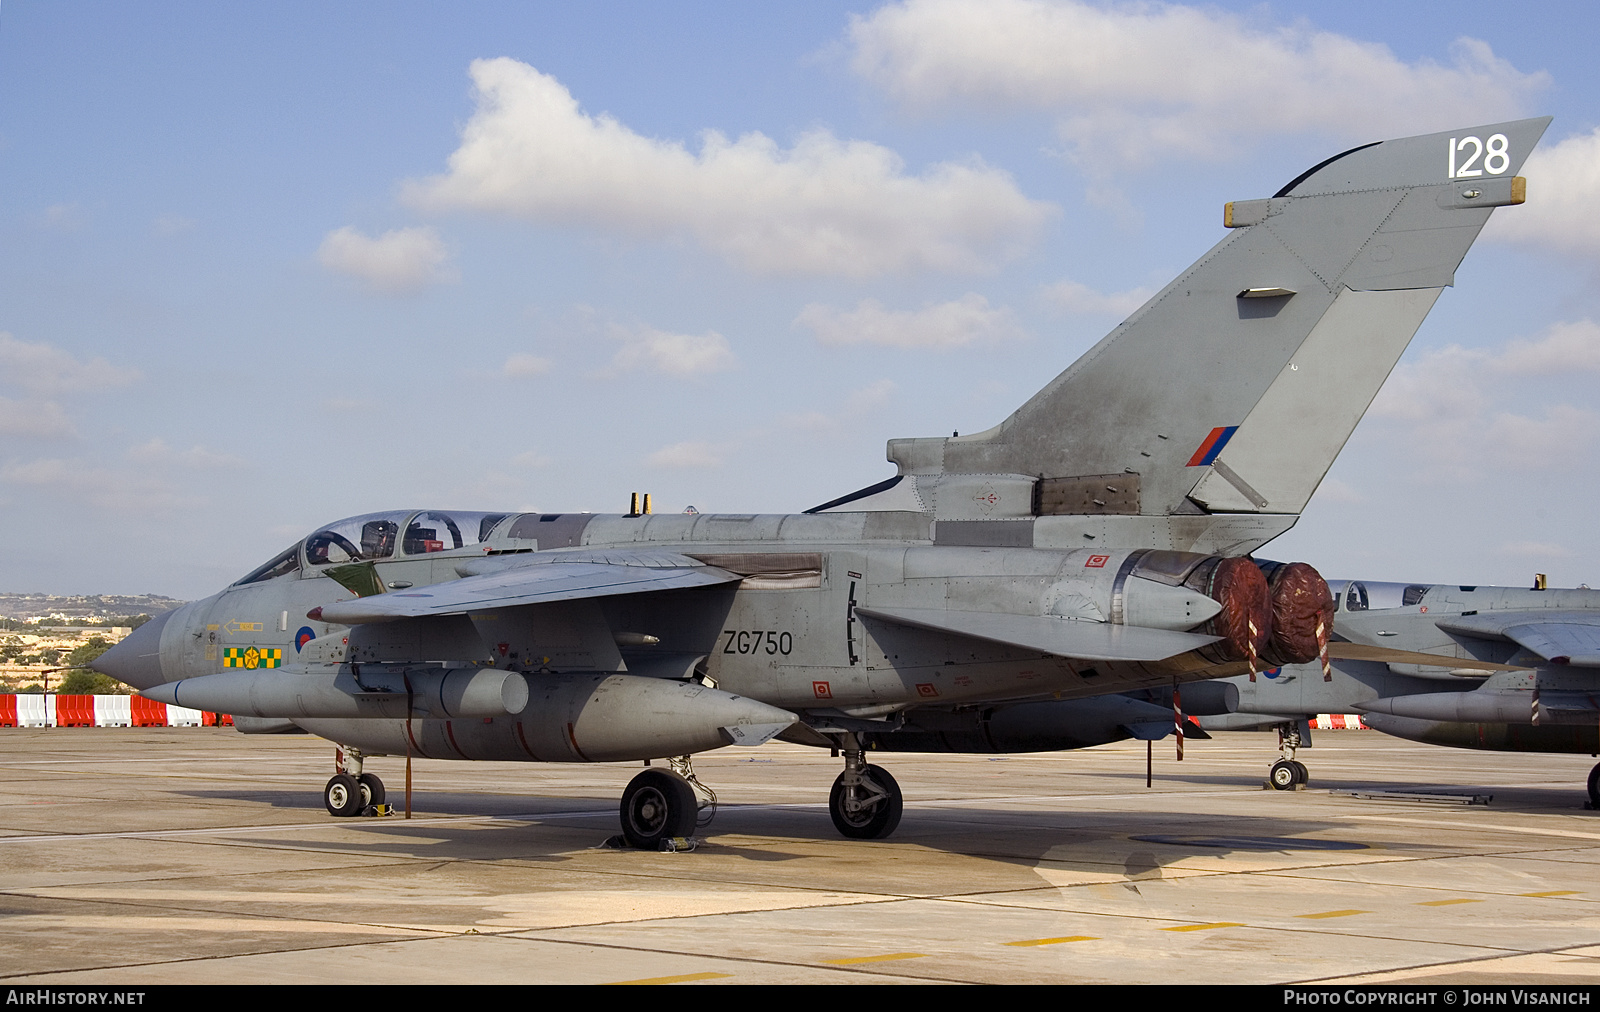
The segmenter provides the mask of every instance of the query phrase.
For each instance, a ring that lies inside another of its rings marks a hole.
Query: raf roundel
[[[316,638],[315,632],[308,626],[302,626],[297,632],[295,638],[295,648],[297,653],[301,651],[305,646],[309,642]]]

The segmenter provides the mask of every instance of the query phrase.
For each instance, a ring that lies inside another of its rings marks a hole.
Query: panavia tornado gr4
[[[1289,790],[1308,776],[1293,751],[1307,742],[1306,718],[1319,713],[1359,713],[1368,726],[1395,736],[1432,744],[1496,751],[1594,754],[1600,751],[1600,590],[1546,588],[1542,576],[1532,588],[1337,581],[1333,585],[1336,595],[1334,662],[1325,672],[1316,665],[1290,665],[1262,672],[1258,679],[1233,678],[1232,714],[1205,717],[1205,728],[1278,727],[1284,755],[1269,771],[1268,782],[1277,789]],[[1600,809],[1600,764],[1587,775],[1590,805]]]
[[[333,815],[359,815],[384,792],[362,763],[373,755],[579,763],[668,758],[630,783],[621,802],[623,834],[635,846],[654,848],[689,833],[710,794],[694,779],[689,757],[703,750],[783,739],[838,750],[844,764],[829,797],[832,821],[846,837],[886,837],[901,820],[901,790],[866,751],[1046,751],[1121,739],[1173,712],[1129,695],[1319,657],[1331,631],[1332,595],[1307,565],[1257,565],[1248,554],[1290,528],[1495,207],[1523,202],[1519,168],[1549,122],[1534,118],[1370,144],[1319,163],[1270,197],[1227,204],[1222,241],[998,426],[975,435],[889,440],[894,477],[795,515],[691,515],[401,511],[350,518],[316,531],[218,594],[159,617],[102,657],[96,666],[158,700],[233,714],[242,730],[304,729],[339,745],[324,802]]]

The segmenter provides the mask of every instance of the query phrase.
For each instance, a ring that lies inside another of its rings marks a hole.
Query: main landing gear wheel
[[[356,778],[344,773],[333,775],[325,787],[324,794],[325,806],[330,814],[337,817],[352,817],[358,815],[365,807],[360,786]]]
[[[1289,760],[1279,760],[1273,764],[1269,771],[1268,780],[1274,790],[1284,791],[1291,790],[1298,783],[1302,782],[1300,771],[1295,768],[1297,764]]]
[[[383,782],[374,774],[363,773],[357,779],[358,787],[362,800],[362,806],[363,810],[368,807],[384,804],[386,796]]]
[[[1591,804],[1595,808],[1600,808],[1600,763],[1591,770],[1587,780],[1587,789]]]
[[[894,778],[883,768],[865,764],[856,774],[847,768],[834,782],[829,799],[829,813],[838,831],[846,837],[857,839],[878,839],[888,837],[899,824],[903,813],[903,796]]]
[[[623,834],[629,845],[640,849],[657,850],[663,840],[692,835],[698,815],[698,803],[693,789],[688,782],[678,775],[661,770],[649,769],[640,774],[630,782],[622,797],[620,812]]]

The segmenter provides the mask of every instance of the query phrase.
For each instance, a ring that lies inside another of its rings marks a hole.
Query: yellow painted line
[[[1483,900],[1467,898],[1450,899],[1420,902],[1415,905],[1434,906],[1444,906],[1470,903],[1483,902]]]
[[[1578,895],[1582,892],[1571,890],[1558,890],[1556,891],[1534,892],[1519,894],[1521,896],[1539,898],[1572,895]]]
[[[1098,940],[1098,936],[1068,936],[1064,937],[1047,938],[1006,942],[1001,944],[1021,947],[1050,945],[1090,940]]]
[[[1371,911],[1352,909],[1348,909],[1298,915],[1295,916],[1304,919],[1319,919],[1341,917],[1367,913]]]
[[[644,985],[667,984],[733,977],[729,973],[711,972],[695,973],[611,982],[616,985]]]
[[[832,965],[850,965],[920,958],[925,958],[925,954],[906,952],[889,954],[835,959],[821,961],[825,964]]]
[[[1194,931],[1233,927],[1246,926],[1238,922],[1213,922],[1201,924],[1170,927],[1160,929],[1166,931]]]

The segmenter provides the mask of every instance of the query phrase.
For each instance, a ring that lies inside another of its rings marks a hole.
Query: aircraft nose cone
[[[169,611],[155,617],[137,629],[90,664],[91,669],[116,679],[137,689],[145,689],[164,682],[161,663],[160,646],[162,631],[174,612]]]

